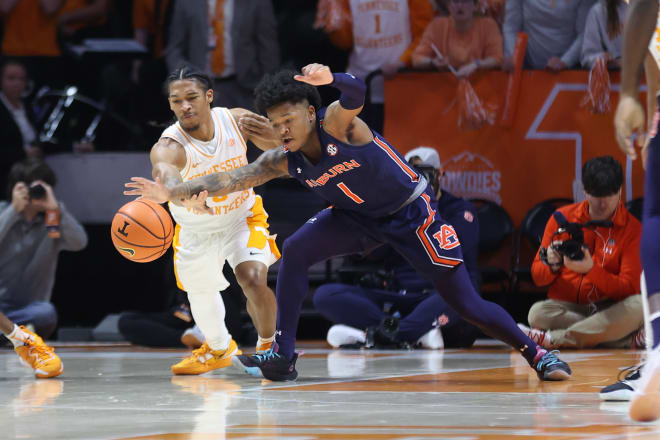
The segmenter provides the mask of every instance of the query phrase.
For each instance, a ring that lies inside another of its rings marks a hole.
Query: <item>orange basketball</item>
[[[168,212],[161,205],[142,199],[129,202],[121,207],[114,217],[111,226],[111,237],[115,247],[125,258],[138,262],[149,262],[155,260],[165,253],[172,243],[174,229],[172,220]]]

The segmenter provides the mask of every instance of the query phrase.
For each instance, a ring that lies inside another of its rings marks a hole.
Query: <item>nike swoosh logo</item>
[[[128,248],[120,248],[122,247],[118,248],[118,249],[127,253],[131,256],[134,256],[135,254],[135,253],[134,249]]]
[[[252,252],[251,250],[250,255],[264,255],[264,253],[260,252]]]

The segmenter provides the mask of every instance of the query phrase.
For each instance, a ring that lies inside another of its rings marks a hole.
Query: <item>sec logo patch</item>
[[[332,144],[328,144],[326,149],[329,156],[334,156],[338,153],[338,149],[336,145]]]

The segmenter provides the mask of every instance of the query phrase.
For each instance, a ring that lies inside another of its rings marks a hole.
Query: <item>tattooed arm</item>
[[[229,172],[215,173],[200,177],[187,182],[181,183],[171,188],[166,187],[163,183],[138,177],[131,178],[132,182],[124,184],[127,188],[134,188],[123,192],[127,195],[139,195],[150,200],[160,203],[170,200],[184,200],[204,191],[210,196],[220,196],[254,187],[276,178],[288,175],[287,158],[282,147],[266,151],[254,162]]]
[[[184,148],[177,142],[170,138],[163,137],[158,140],[151,149],[150,158],[152,165],[152,176],[156,181],[160,181],[165,187],[170,189],[183,182],[180,172],[186,165],[186,157]],[[175,200],[174,203],[182,207],[182,203],[179,200]]]

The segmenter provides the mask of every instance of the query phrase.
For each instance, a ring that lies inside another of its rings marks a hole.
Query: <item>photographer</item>
[[[459,317],[436,292],[432,284],[420,276],[391,246],[382,246],[373,251],[363,259],[370,263],[373,270],[360,273],[358,285],[335,283],[319,286],[314,295],[314,306],[323,316],[337,324],[329,330],[327,338],[332,347],[365,345],[369,347],[403,347],[420,345],[425,348],[436,349],[446,347],[470,347],[479,333],[476,328]],[[474,205],[439,189],[443,172],[437,151],[427,147],[418,147],[407,153],[405,157],[431,184],[439,200],[433,202],[440,215],[454,227],[461,244],[465,264],[474,287],[478,290],[477,253],[479,231]]]
[[[0,311],[18,325],[32,325],[41,336],[48,338],[55,330],[57,319],[56,311],[50,301],[55,278],[58,254],[62,250],[78,251],[87,245],[87,236],[81,224],[56,200],[53,190],[56,180],[53,172],[46,163],[39,159],[29,159],[13,165],[8,175],[8,195],[10,203],[0,201],[0,286]]]
[[[610,156],[595,157],[585,163],[582,170],[582,179],[586,201],[562,207],[550,218],[546,226],[541,246],[532,265],[532,277],[538,286],[549,286],[548,300],[535,303],[527,316],[532,329],[519,325],[535,342],[547,348],[564,347],[578,347],[640,348],[644,341],[642,329],[643,317],[640,290],[641,265],[639,251],[642,224],[628,212],[621,200],[621,191],[623,175],[620,163]]]

